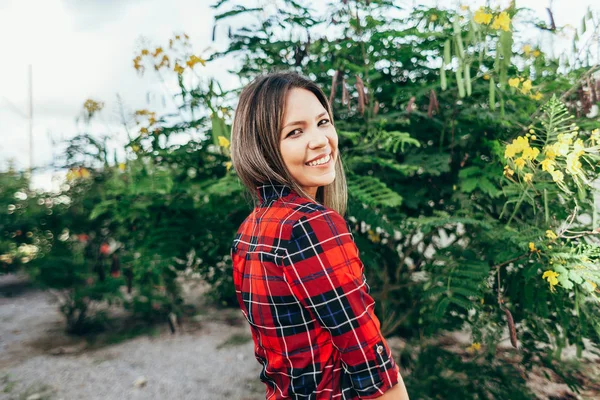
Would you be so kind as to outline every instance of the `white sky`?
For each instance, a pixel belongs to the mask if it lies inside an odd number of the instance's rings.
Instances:
[[[199,55],[208,47],[223,49],[226,43],[226,26],[217,31],[217,43],[211,43],[214,12],[209,6],[216,0],[0,0],[0,48],[2,52],[0,67],[0,170],[5,170],[10,159],[19,170],[29,166],[28,122],[24,116],[27,112],[27,65],[33,64],[34,124],[34,166],[46,165],[54,158],[50,136],[59,141],[74,136],[77,132],[75,120],[87,98],[104,101],[106,105],[99,121],[93,125],[93,130],[99,132],[114,132],[116,141],[125,142],[125,134],[121,128],[115,105],[116,93],[120,94],[128,110],[144,108],[161,109],[161,100],[146,105],[146,93],[164,94],[164,88],[152,72],[140,78],[131,65],[141,36],[156,44],[165,44],[174,32],[186,32]],[[570,24],[579,28],[582,16],[593,0],[554,0],[552,4],[557,25]],[[216,78],[226,87],[236,87],[236,79],[223,72],[231,66],[224,60],[201,71]],[[532,8],[537,16],[547,21],[546,8],[552,0],[517,0],[517,6]],[[453,0],[408,0],[398,4],[423,4],[449,6],[457,3]],[[51,188],[50,174],[40,174],[35,179],[35,187]],[[487,2],[483,0],[466,0],[461,3],[475,7]],[[273,0],[254,0],[264,4]],[[507,0],[491,3],[507,4]]]

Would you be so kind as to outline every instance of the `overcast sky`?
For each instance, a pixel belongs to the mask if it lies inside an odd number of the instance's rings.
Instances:
[[[164,88],[153,73],[140,78],[132,66],[132,59],[142,36],[154,44],[163,44],[176,32],[186,32],[200,55],[209,47],[223,49],[226,44],[226,27],[219,32],[215,44],[211,40],[214,12],[209,6],[213,0],[0,0],[0,48],[2,52],[0,67],[0,170],[5,170],[11,159],[19,170],[29,166],[28,122],[26,118],[28,89],[27,70],[29,63],[33,66],[34,127],[34,166],[47,165],[52,159],[53,148],[49,139],[62,140],[76,135],[75,119],[81,111],[83,102],[88,98],[104,101],[106,106],[99,122],[94,125],[95,131],[114,132],[118,140],[125,141],[125,135],[120,127],[115,100],[118,92],[129,110],[148,108],[146,97],[147,92],[164,93]],[[570,24],[579,27],[582,15],[593,0],[553,0],[557,25]],[[215,77],[228,88],[238,85],[235,79],[224,72],[230,66],[223,60],[201,71]],[[539,17],[547,20],[546,8],[551,0],[517,0],[517,6],[532,8]],[[452,0],[408,0],[398,4],[424,4],[450,6],[457,3]],[[35,186],[49,188],[51,184],[50,174],[42,174],[35,179]],[[483,0],[467,0],[460,3],[475,7],[487,2]],[[269,4],[274,0],[244,0],[251,3]],[[159,102],[149,105],[161,108]]]

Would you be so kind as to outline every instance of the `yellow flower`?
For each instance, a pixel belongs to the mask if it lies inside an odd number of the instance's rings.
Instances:
[[[529,143],[527,137],[520,136],[513,140],[511,144],[507,145],[505,151],[505,158],[513,158],[516,154],[521,153],[524,149],[529,148]]]
[[[141,56],[138,55],[133,59],[134,67],[138,72],[143,73],[144,69],[144,68],[141,63]]]
[[[196,56],[197,55],[192,55],[188,61],[186,63],[192,70],[196,64],[199,63],[205,66],[205,60]]]
[[[140,134],[143,135],[147,135],[148,133],[148,129],[146,127],[142,127],[141,129],[140,127]]]
[[[230,145],[230,141],[225,137],[224,136],[220,136],[218,137],[219,145],[227,149]]]
[[[526,162],[524,158],[520,157],[514,161],[515,165],[518,170],[522,169],[526,164]]]
[[[141,51],[141,55],[145,55],[144,56],[149,54],[149,50],[145,49],[142,49]]]
[[[527,183],[531,182],[533,177],[533,174],[531,173],[526,173],[523,178],[523,181]]]
[[[554,147],[559,156],[566,156],[569,152],[569,142],[563,141],[554,144]]]
[[[542,170],[545,171],[550,172],[554,171],[554,168],[555,162],[553,159],[547,158],[541,162]]]
[[[490,78],[489,74],[484,74],[483,77],[484,80],[489,80]]]
[[[582,139],[577,139],[573,145],[573,154],[574,152],[577,156],[581,156],[585,154],[585,148],[584,143]]]
[[[557,135],[557,139],[560,144],[570,144],[572,143],[572,139],[574,135],[573,133],[561,133]]]
[[[430,17],[430,21],[433,22],[437,20],[438,18],[438,16],[434,14],[433,13]]]
[[[599,141],[600,141],[600,129],[594,129],[591,133],[590,139],[593,145],[595,146],[596,142]]]
[[[140,147],[136,145],[132,145],[132,150],[137,153],[140,149]]]
[[[120,169],[118,170],[125,171],[126,167],[126,164],[124,163],[119,163],[118,168]]]
[[[523,151],[522,156],[523,159],[528,160],[526,159],[533,160],[539,155],[539,149],[534,147],[535,148],[530,147],[526,147]]]
[[[542,93],[540,92],[535,93],[537,94],[530,95],[530,98],[535,100],[538,101],[542,99],[543,97]]]
[[[467,351],[470,353],[478,352],[481,348],[481,344],[477,342],[473,342],[467,349]]]
[[[80,168],[79,171],[80,177],[83,178],[89,178],[91,174],[90,173],[88,169],[84,168]]]
[[[229,161],[225,163],[226,167],[226,171],[228,172],[232,166],[232,162],[230,161]]]
[[[511,21],[510,17],[507,12],[501,12],[494,20],[492,24],[492,28],[495,29],[501,29],[505,31],[509,31],[510,29],[510,25]]]
[[[531,52],[532,48],[531,45],[527,44],[525,45],[524,45],[522,49],[526,56],[529,56]]]
[[[529,242],[529,248],[530,252],[532,252],[536,251],[536,248],[534,242]]]
[[[549,145],[544,148],[544,153],[548,159],[554,160],[558,154],[558,152],[556,147],[555,145],[557,144],[552,144],[554,145]]]
[[[562,182],[564,178],[564,174],[560,171],[552,171],[551,174],[554,181],[558,183],[558,182]]]
[[[378,233],[375,233],[372,229],[371,231],[369,228],[368,233],[369,240],[373,242],[374,243],[378,243],[380,242],[380,238]]]
[[[542,276],[542,279],[546,279],[550,285],[551,292],[552,291],[554,291],[554,285],[555,287],[558,283],[558,279],[559,274],[551,270],[546,270]]]
[[[71,181],[77,178],[78,176],[77,172],[75,170],[71,169],[67,172],[66,177],[68,181]]]
[[[508,165],[504,167],[504,172],[503,172],[505,176],[510,177],[514,175],[514,172]]]
[[[184,70],[184,68],[177,63],[175,63],[174,70],[174,71],[180,75],[183,74]]]
[[[518,87],[520,83],[520,79],[517,77],[507,80],[510,87],[513,87],[518,88]]]
[[[522,87],[521,92],[524,94],[526,94],[530,92],[532,87],[532,83],[531,80],[527,79],[529,80],[524,81]]]
[[[533,52],[533,56],[537,58],[537,57],[541,55],[541,52],[538,50],[534,50]]]
[[[566,171],[571,174],[573,175],[577,174],[581,172],[582,163],[579,160],[579,156],[573,152],[567,155],[566,162]]]
[[[551,230],[546,230],[546,237],[551,240],[553,240],[557,239],[558,236]]]
[[[102,110],[104,106],[104,102],[96,101],[91,99],[87,99],[83,105],[84,109],[88,112],[88,114],[90,117],[95,113]]]
[[[480,7],[475,13],[474,16],[474,21],[479,24],[483,24],[486,25],[490,24],[490,23],[492,19],[492,14],[486,13],[484,7]]]
[[[157,47],[152,55],[154,56],[152,57],[156,57],[163,52],[163,51],[162,47]]]

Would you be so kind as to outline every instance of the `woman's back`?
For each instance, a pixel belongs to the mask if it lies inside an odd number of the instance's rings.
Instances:
[[[363,275],[363,266],[345,220],[335,211],[299,195],[286,185],[264,185],[257,188],[261,203],[241,225],[234,240],[231,252],[234,270],[234,282],[241,309],[250,324],[255,346],[255,357],[264,366],[259,378],[267,385],[267,399],[340,399],[377,398],[398,382],[398,369],[380,332],[380,324],[373,311],[374,303]]]

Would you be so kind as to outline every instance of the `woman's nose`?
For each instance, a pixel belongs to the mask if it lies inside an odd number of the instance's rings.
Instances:
[[[328,138],[326,134],[322,133],[317,133],[314,138],[312,138],[309,144],[310,148],[317,148],[325,146],[328,142]]]

